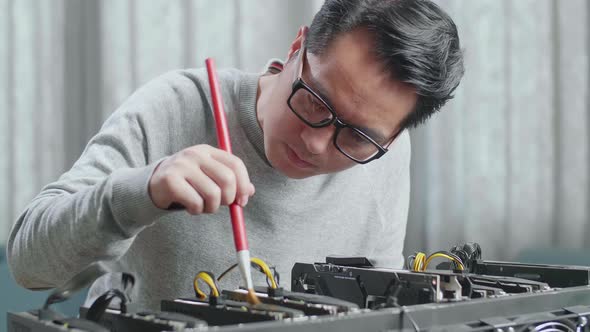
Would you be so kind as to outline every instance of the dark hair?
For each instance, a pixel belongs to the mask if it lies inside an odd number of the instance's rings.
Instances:
[[[418,100],[415,108],[402,123],[403,128],[415,127],[440,109],[448,100],[453,98],[453,92],[459,84],[464,72],[463,58],[456,26],[450,17],[433,2],[425,0],[326,0],[322,7],[315,16],[309,30],[306,41],[306,46],[310,53],[321,56],[329,47],[331,42],[339,35],[360,28],[366,28],[374,35],[375,45],[374,50],[376,57],[392,75],[392,79],[408,83],[416,89]]]

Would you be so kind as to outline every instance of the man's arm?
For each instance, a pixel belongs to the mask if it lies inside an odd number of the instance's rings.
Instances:
[[[46,186],[41,192],[25,209],[13,226],[7,243],[7,257],[14,277],[18,283],[27,288],[45,288],[59,285],[87,265],[98,260],[118,258],[126,252],[136,235],[144,228],[156,221],[166,211],[156,208],[148,195],[148,182],[158,160],[168,152],[163,148],[166,137],[159,136],[158,132],[167,132],[183,119],[174,116],[182,111],[184,101],[179,94],[173,75],[169,74],[151,82],[131,96],[105,123],[98,134],[91,139],[83,153],[71,170],[61,176],[59,180]],[[190,81],[186,78],[181,84],[190,85]]]

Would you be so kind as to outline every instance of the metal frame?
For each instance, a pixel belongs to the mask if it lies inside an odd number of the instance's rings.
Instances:
[[[461,302],[416,305],[399,308],[377,310],[366,312],[353,313],[337,316],[277,322],[254,323],[240,326],[229,326],[218,328],[218,332],[238,332],[255,331],[268,332],[275,331],[292,332],[299,331],[320,332],[343,331],[397,331],[401,332],[430,330],[436,328],[440,331],[442,326],[463,326],[467,322],[492,319],[500,317],[511,317],[557,310],[570,307],[583,306],[590,308],[590,286],[582,286],[539,293],[526,294],[488,299],[479,299]],[[447,331],[455,331],[451,328]]]

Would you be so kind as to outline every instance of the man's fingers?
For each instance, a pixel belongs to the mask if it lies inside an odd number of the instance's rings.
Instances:
[[[204,209],[204,203],[203,199],[195,189],[185,180],[181,178],[177,178],[177,179],[169,181],[168,186],[172,203],[177,203],[185,207],[187,211],[191,214],[199,214],[203,213]]]
[[[188,173],[185,177],[192,187],[199,193],[201,197],[204,201],[204,205],[203,212],[208,213],[215,213],[219,208],[220,204],[222,204],[222,192],[219,186],[208,176],[200,169],[196,169]]]
[[[243,161],[239,158],[226,152],[221,150],[218,150],[212,153],[212,158],[222,163],[231,169],[234,173],[236,177],[236,199],[244,198],[247,200],[248,197],[254,194],[254,189],[253,185],[250,181],[248,173]]]
[[[204,213],[216,213],[220,205],[229,205],[235,202],[245,207],[250,196],[254,194],[255,189],[250,180],[245,166],[241,159],[222,150],[206,145],[197,145],[185,149],[164,160],[155,170],[150,179],[149,188],[150,196],[156,206],[164,209],[181,205],[185,207],[189,213],[197,214]]]
[[[203,173],[216,183],[221,192],[221,204],[225,205],[229,205],[236,200],[236,185],[237,181],[236,176],[232,169],[228,167],[224,164],[214,159],[210,159],[203,162],[200,166]]]

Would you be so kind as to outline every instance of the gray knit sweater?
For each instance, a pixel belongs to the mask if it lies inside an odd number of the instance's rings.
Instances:
[[[170,72],[152,81],[132,95],[104,124],[97,135],[93,137],[72,169],[50,184],[29,204],[13,226],[8,243],[8,260],[16,282],[28,288],[47,288],[61,284],[88,264],[98,260],[119,260],[122,266],[138,278],[131,298],[145,309],[159,309],[159,300],[194,295],[192,281],[197,271],[206,270],[218,275],[236,261],[228,209],[222,207],[217,214],[192,216],[183,211],[164,211],[154,206],[147,192],[148,181],[159,160],[185,148],[199,143],[217,146],[206,71],[201,69]],[[219,75],[234,153],[244,161],[257,191],[244,210],[251,254],[278,268],[283,286],[289,288],[290,270],[295,262],[318,262],[331,254],[367,256],[380,266],[402,267],[402,251],[408,212],[410,147],[409,134],[405,132],[391,145],[390,152],[377,161],[334,174],[317,176],[301,180],[287,178],[269,166],[264,154],[263,134],[256,119],[255,108],[259,74],[248,74],[235,70],[222,70]],[[99,278],[91,288],[88,301],[118,284],[119,277],[112,275]],[[221,283],[221,288],[234,288],[241,284],[237,269]],[[255,284],[265,284],[264,277],[254,272]]]

